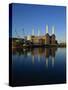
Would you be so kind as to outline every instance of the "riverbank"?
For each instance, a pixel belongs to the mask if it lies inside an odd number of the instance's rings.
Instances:
[[[52,48],[50,47],[54,48],[52,47],[60,48],[58,47],[62,48],[66,48],[66,45],[21,45],[17,46],[12,46],[12,49],[17,48],[23,48],[21,49],[26,48],[24,49],[29,48]]]

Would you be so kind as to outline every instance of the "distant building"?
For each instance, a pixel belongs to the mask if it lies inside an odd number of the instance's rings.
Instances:
[[[42,36],[40,34],[40,30],[38,28],[38,35],[36,37],[34,34],[34,28],[32,31],[32,35],[31,36],[27,36],[27,40],[29,40],[33,43],[36,44],[40,44],[51,45],[49,44],[53,45],[57,44],[56,35],[55,37],[54,30],[55,30],[53,25],[52,30],[52,35],[50,36],[48,32],[48,25],[46,25],[46,34]]]

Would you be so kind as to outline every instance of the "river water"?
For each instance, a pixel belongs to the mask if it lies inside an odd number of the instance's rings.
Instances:
[[[12,59],[12,81],[14,85],[31,85],[35,84],[33,85],[37,84],[39,85],[40,84],[54,84],[65,83],[66,81],[66,48],[58,48],[54,47],[52,48],[41,48],[25,49],[19,49],[13,50]]]

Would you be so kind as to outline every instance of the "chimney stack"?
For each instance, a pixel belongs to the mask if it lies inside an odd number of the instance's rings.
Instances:
[[[34,27],[32,30],[32,36],[34,36]]]
[[[46,23],[46,33],[48,33],[48,25]]]
[[[52,26],[52,34],[55,34],[55,28],[56,27]]]
[[[38,36],[40,36],[40,29],[38,27]]]

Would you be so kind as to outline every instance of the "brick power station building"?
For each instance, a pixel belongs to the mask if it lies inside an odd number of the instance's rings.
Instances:
[[[32,35],[31,36],[27,36],[27,40],[28,40],[35,44],[39,44],[52,45],[56,45],[57,44],[57,40],[56,39],[54,25],[52,28],[52,35],[49,35],[48,30],[48,25],[46,25],[46,34],[44,35],[40,35],[40,30],[38,30],[38,35],[36,35],[38,36],[34,35],[34,28],[32,31]]]

